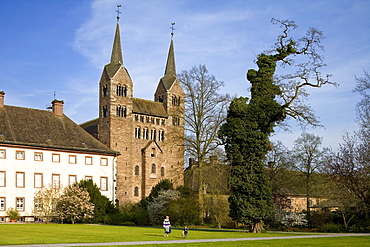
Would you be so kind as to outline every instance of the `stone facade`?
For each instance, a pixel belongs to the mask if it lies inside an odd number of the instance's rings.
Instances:
[[[133,98],[133,83],[127,69],[123,65],[119,27],[117,23],[110,64],[105,65],[99,84],[100,91],[99,102],[99,118],[81,126],[103,143],[121,154],[117,157],[116,178],[116,203],[121,204],[134,203],[149,195],[151,190],[161,179],[170,179],[176,186],[183,185],[184,155],[183,141],[184,133],[183,115],[184,111],[184,93],[176,77],[173,42],[171,39],[165,74],[159,81],[154,97],[154,101]]]

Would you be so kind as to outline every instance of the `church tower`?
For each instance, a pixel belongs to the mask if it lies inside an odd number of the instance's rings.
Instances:
[[[116,178],[116,202],[120,204],[134,203],[149,195],[152,188],[163,179],[169,179],[177,186],[184,184],[184,150],[183,146],[184,138],[183,116],[184,110],[184,94],[176,77],[176,73],[173,40],[171,40],[164,77],[160,79],[155,95],[155,101],[133,98],[133,83],[127,69],[123,65],[120,37],[119,23],[117,22],[111,57],[110,63],[104,67],[99,84],[99,116],[96,133],[93,135],[113,150],[117,151],[121,154],[117,157],[115,170]]]

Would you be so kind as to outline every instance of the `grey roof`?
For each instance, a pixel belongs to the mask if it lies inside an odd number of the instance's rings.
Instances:
[[[50,111],[10,106],[5,106],[0,109],[0,144],[7,144],[24,145],[51,148],[74,150],[111,154],[116,154],[117,153],[106,146],[97,140],[65,115],[59,117]]]

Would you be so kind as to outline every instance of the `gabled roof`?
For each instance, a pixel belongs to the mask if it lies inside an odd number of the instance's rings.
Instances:
[[[168,118],[168,115],[162,103],[160,102],[158,102],[146,100],[136,98],[132,98],[133,106],[133,113],[137,113],[146,115],[150,115],[155,116]]]
[[[103,153],[112,155],[117,153],[106,146],[97,140],[65,115],[59,117],[50,111],[10,106],[5,106],[0,109],[0,145],[4,144],[23,145],[40,147],[83,151]]]

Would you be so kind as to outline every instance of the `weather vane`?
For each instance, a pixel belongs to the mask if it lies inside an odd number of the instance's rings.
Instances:
[[[117,23],[119,21],[120,17],[121,16],[119,16],[121,12],[120,13],[119,7],[120,9],[121,5],[117,5],[117,11],[116,9],[117,15]]]
[[[170,29],[172,30],[171,34],[171,38],[173,38],[175,28],[174,27],[175,23],[171,23],[171,25]]]

